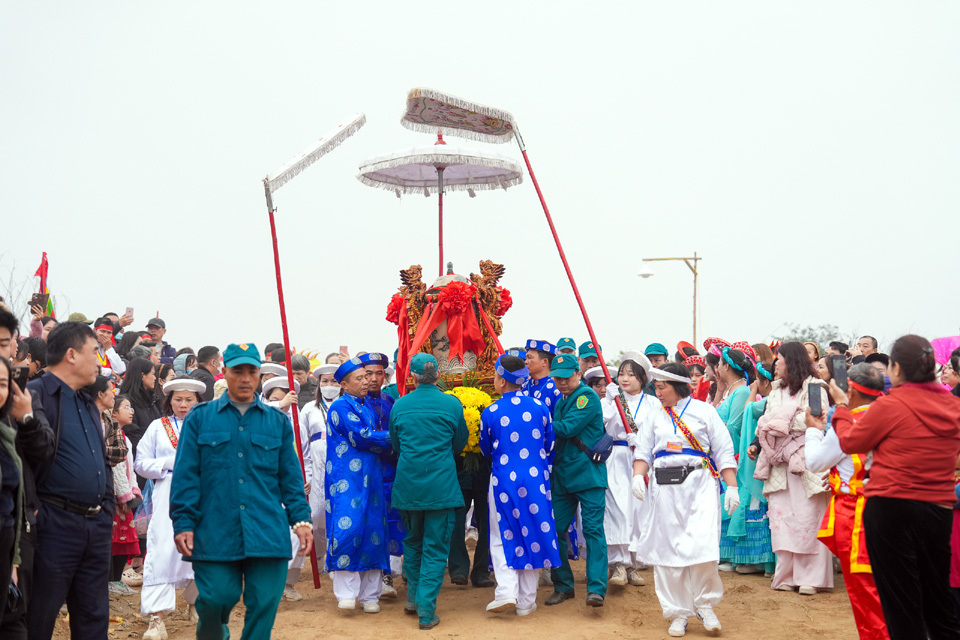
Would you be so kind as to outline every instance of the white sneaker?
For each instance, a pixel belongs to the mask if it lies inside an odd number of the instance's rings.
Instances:
[[[731,572],[735,569],[733,564],[729,562],[725,562],[718,565],[718,570],[725,572]]]
[[[525,616],[530,614],[537,609],[537,605],[535,603],[529,608],[525,609],[517,608],[515,613],[519,616]]]
[[[796,588],[792,586],[787,584],[783,584],[776,588],[780,591],[791,592],[795,591],[793,590]]]
[[[628,583],[628,578],[626,570],[623,564],[617,563],[614,567],[612,574],[608,580],[608,585],[619,586],[624,586]]]
[[[628,573],[628,583],[633,586],[641,586],[645,585],[645,580],[642,576],[637,569],[631,569]]]
[[[506,599],[502,600],[497,600],[493,601],[486,606],[486,610],[490,612],[504,612],[516,608],[517,601],[514,599]]]
[[[199,622],[199,618],[195,604],[188,604],[187,614],[190,621],[195,624]]]
[[[168,634],[167,634],[163,620],[157,616],[152,615],[149,620],[149,624],[147,629],[143,636],[142,635],[143,640],[167,640]]]
[[[128,586],[133,587],[137,587],[142,586],[143,578],[133,567],[128,567],[122,572],[121,581]]]
[[[817,594],[817,589],[812,586],[800,586],[797,592],[801,595],[811,596]]]
[[[378,602],[363,602],[362,605],[363,612],[372,614],[379,613],[381,610],[380,606]]]
[[[381,598],[397,598],[397,592],[393,584],[392,575],[386,574],[382,576],[382,585]]]
[[[478,541],[478,529],[475,527],[470,527],[467,531],[465,535],[465,541],[468,540]]]
[[[721,625],[712,607],[700,607],[697,612],[699,617],[703,623],[705,630],[712,636],[718,636],[721,630]]]
[[[295,588],[291,585],[286,585],[283,592],[283,598],[288,601],[300,601],[304,599],[302,595],[297,592]]]
[[[736,573],[743,575],[757,574],[763,572],[760,568],[755,565],[738,565],[735,569]]]
[[[338,609],[356,609],[356,599],[345,599],[338,602]]]
[[[684,618],[674,618],[668,630],[668,635],[672,637],[683,637],[685,634],[687,626],[687,620]]]

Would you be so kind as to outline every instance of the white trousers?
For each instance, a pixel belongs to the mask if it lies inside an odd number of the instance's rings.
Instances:
[[[379,601],[383,586],[381,570],[367,570],[359,572],[339,571],[331,572],[334,594],[338,601],[344,600],[355,599],[362,604],[369,602],[375,603]]]
[[[630,544],[609,544],[608,542],[607,546],[609,562],[611,566],[621,562],[628,570],[632,568],[639,569],[643,564],[637,557],[637,553],[629,552]]]
[[[174,584],[160,584],[158,585],[144,585],[141,590],[141,615],[148,615],[160,613],[166,615],[172,614],[176,608],[176,588]],[[194,604],[197,597],[197,592],[193,579],[184,587],[182,595],[189,604]]]
[[[540,573],[540,569],[520,570],[513,569],[507,566],[497,519],[496,502],[493,493],[493,483],[488,489],[490,555],[497,584],[495,590],[495,600],[517,600],[517,609],[532,609],[536,604],[536,597]]]
[[[723,587],[716,562],[706,562],[686,567],[676,567],[654,566],[655,590],[661,605],[664,617],[668,619],[694,617],[698,608],[707,606],[712,607],[722,601]]]
[[[398,577],[402,574],[403,560],[403,556],[398,556],[390,555],[390,568],[391,574]]]

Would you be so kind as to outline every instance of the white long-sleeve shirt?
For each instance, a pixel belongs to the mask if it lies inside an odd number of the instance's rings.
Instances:
[[[122,376],[126,371],[126,365],[113,347],[109,349],[104,353],[102,346],[98,347],[101,356],[105,356],[106,361],[109,363],[110,367],[101,366],[101,374],[107,377],[111,376],[112,372]]]
[[[850,494],[849,483],[856,471],[851,456],[842,451],[836,431],[832,429],[825,433],[817,428],[807,428],[805,434],[805,459],[808,470],[817,473],[821,473],[836,467],[841,480],[840,491]],[[866,456],[865,468],[869,469],[872,459],[872,453]],[[864,478],[864,485],[869,481]]]

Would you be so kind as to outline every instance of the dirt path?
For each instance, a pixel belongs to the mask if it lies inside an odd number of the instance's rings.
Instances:
[[[585,606],[584,561],[573,562],[577,583],[577,598],[549,608],[542,603],[552,589],[542,586],[538,597],[539,609],[522,619],[513,614],[487,614],[484,608],[493,598],[493,590],[444,584],[437,607],[442,623],[431,631],[419,631],[416,617],[402,613],[405,591],[401,586],[399,599],[381,601],[382,611],[378,614],[337,610],[329,577],[322,576],[322,590],[314,591],[308,568],[297,588],[305,600],[298,602],[281,602],[273,635],[276,640],[313,640],[319,638],[355,638],[419,639],[482,638],[486,640],[517,640],[524,637],[563,639],[628,638],[653,639],[667,638],[668,622],[664,620],[654,591],[652,570],[643,571],[647,587],[610,587],[604,607],[592,610]],[[751,640],[775,638],[779,640],[850,640],[858,637],[840,574],[834,591],[811,597],[770,590],[768,578],[722,573],[725,590],[723,602],[715,609],[723,626],[723,637]],[[139,596],[115,596],[111,596],[111,615],[123,617],[124,624],[112,624],[110,638],[140,638],[147,625],[139,616]],[[194,626],[186,620],[186,604],[180,599],[178,611],[166,622],[170,640],[184,640],[195,637]],[[238,604],[230,626],[232,638],[240,638],[244,608]],[[702,626],[697,620],[690,620],[687,638],[707,637]],[[67,626],[60,624],[55,638],[68,638]]]

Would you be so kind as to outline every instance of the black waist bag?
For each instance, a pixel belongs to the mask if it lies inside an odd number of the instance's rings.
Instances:
[[[610,456],[615,442],[614,438],[605,433],[597,442],[593,448],[588,447],[577,437],[570,438],[570,441],[580,450],[586,454],[595,463],[604,463]]]
[[[675,485],[682,484],[691,473],[701,467],[701,465],[686,465],[688,466],[657,468],[654,469],[655,478],[657,483],[661,485]]]

